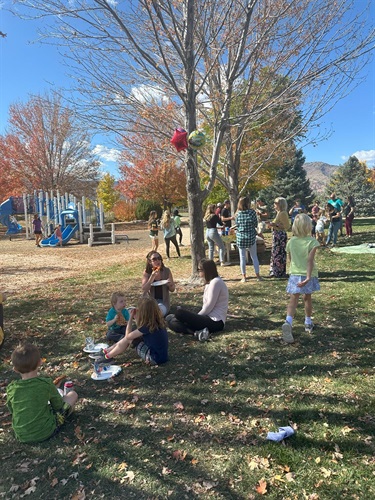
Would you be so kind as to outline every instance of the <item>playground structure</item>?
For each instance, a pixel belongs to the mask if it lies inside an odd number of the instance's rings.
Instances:
[[[54,228],[57,224],[61,224],[62,238],[62,244],[66,245],[73,237],[81,243],[86,243],[90,246],[102,244],[115,244],[120,239],[128,242],[128,238],[125,234],[120,237],[115,235],[114,224],[112,224],[111,231],[105,231],[104,224],[104,213],[102,205],[94,202],[88,202],[83,196],[81,202],[77,202],[77,198],[67,193],[61,197],[57,191],[56,197],[51,193],[40,191],[30,195],[25,194],[21,197],[11,197],[0,205],[0,224],[7,227],[6,235],[10,236],[19,234],[23,229],[16,219],[16,215],[23,215],[25,219],[26,239],[31,239],[33,234],[32,219],[34,214],[38,214],[43,224],[44,239],[40,243],[40,247],[55,247],[60,243],[54,234]],[[87,209],[87,205],[91,205],[92,209]]]

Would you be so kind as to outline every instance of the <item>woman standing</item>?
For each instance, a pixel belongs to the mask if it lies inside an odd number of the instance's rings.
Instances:
[[[248,199],[245,197],[241,197],[238,203],[237,212],[235,215],[236,239],[236,244],[239,250],[241,274],[243,275],[241,282],[246,282],[246,254],[248,249],[253,263],[255,273],[259,282],[262,279],[259,273],[259,263],[257,255],[256,231],[257,223],[257,216],[255,211],[249,207]]]
[[[180,217],[178,209],[175,209],[173,213],[173,219],[175,224],[176,234],[180,235],[179,236],[179,246],[184,246],[182,243],[182,238],[183,236],[181,228],[181,217]]]
[[[287,203],[286,199],[282,197],[277,197],[274,202],[274,208],[276,212],[276,217],[272,222],[268,222],[268,226],[272,229],[272,246],[271,253],[270,272],[269,277],[282,278],[286,276],[286,252],[287,236],[286,232],[290,226],[290,222],[287,211]]]
[[[330,219],[330,223],[328,232],[328,236],[326,242],[327,247],[330,242],[333,246],[337,244],[337,240],[338,232],[340,228],[342,221],[341,214],[331,203],[327,203],[326,208]],[[333,244],[332,242],[333,239]]]
[[[164,316],[169,312],[170,306],[170,300],[169,293],[175,291],[175,283],[170,269],[164,266],[163,260],[160,254],[154,251],[150,251],[146,257],[146,267],[142,277],[142,290],[144,295],[150,295],[158,304],[163,316]],[[163,282],[163,284],[158,285],[158,282]]]
[[[166,249],[167,258],[170,259],[170,242],[172,241],[176,249],[178,255],[180,258],[180,250],[177,242],[175,224],[173,219],[169,211],[165,210],[162,217],[161,223],[161,227],[163,230]]]
[[[209,204],[206,209],[204,217],[204,221],[206,225],[206,237],[208,245],[209,253],[209,259],[213,261],[214,255],[214,248],[216,243],[219,249],[219,258],[221,266],[227,265],[224,263],[225,249],[224,243],[221,237],[218,232],[218,228],[223,229],[223,225],[220,217],[215,214],[215,204]]]
[[[199,271],[206,281],[203,298],[203,305],[201,309],[198,313],[194,313],[182,308],[178,309],[175,315],[171,314],[165,318],[170,329],[178,333],[190,334],[195,336],[200,341],[208,340],[210,333],[224,330],[228,307],[228,290],[226,285],[223,280],[219,277],[215,261],[203,259],[200,263]]]
[[[158,224],[157,215],[156,211],[150,211],[150,213],[148,223],[149,235],[152,241],[152,251],[157,251],[159,243],[158,236]]]
[[[352,196],[348,196],[346,204],[344,208],[345,219],[345,223],[346,237],[351,237],[352,235],[352,224],[354,217],[354,209],[355,205],[354,200]]]

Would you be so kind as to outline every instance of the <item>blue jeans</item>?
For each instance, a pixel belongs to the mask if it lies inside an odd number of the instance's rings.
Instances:
[[[258,275],[260,270],[258,257],[257,256],[257,243],[255,242],[252,246],[247,249],[248,248],[238,248],[239,252],[240,262],[241,275],[242,273],[245,277],[246,275],[246,254],[247,250],[249,250],[252,261],[254,268],[255,274]]]
[[[206,233],[206,238],[208,243],[209,253],[209,259],[212,260],[214,259],[214,248],[215,244],[218,246],[219,250],[219,258],[220,262],[224,262],[225,250],[224,242],[223,241],[216,228],[207,228]]]
[[[337,238],[338,232],[340,228],[341,224],[341,220],[336,221],[330,223],[328,232],[328,236],[326,242],[327,246],[331,241],[333,238],[333,244],[336,244],[337,242]]]

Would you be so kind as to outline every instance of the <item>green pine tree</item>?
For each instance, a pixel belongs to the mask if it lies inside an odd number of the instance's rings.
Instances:
[[[313,198],[313,193],[310,186],[310,182],[303,167],[306,158],[303,155],[303,151],[299,149],[300,150],[296,150],[294,158],[290,161],[286,162],[282,167],[277,170],[276,175],[272,184],[258,193],[258,198],[263,198],[270,209],[273,207],[273,202],[276,197],[283,197],[287,200],[289,209],[293,205],[296,198],[300,198],[302,203],[306,208],[312,204]]]
[[[349,195],[354,198],[355,206],[355,214],[361,216],[375,215],[375,190],[374,186],[370,181],[370,174],[366,164],[359,161],[355,156],[351,156],[348,160],[335,171],[326,187],[326,195],[328,200],[334,191],[338,197],[345,201]]]

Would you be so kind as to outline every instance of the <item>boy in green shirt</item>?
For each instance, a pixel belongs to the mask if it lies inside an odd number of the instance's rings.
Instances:
[[[50,377],[38,376],[38,369],[41,364],[41,356],[38,348],[32,344],[25,344],[17,347],[12,354],[11,358],[14,371],[21,375],[21,380],[16,380],[10,383],[7,388],[7,405],[12,415],[12,426],[18,440],[25,443],[44,441],[57,433],[66,418],[71,412],[78,399],[77,393],[72,391],[62,397]]]

